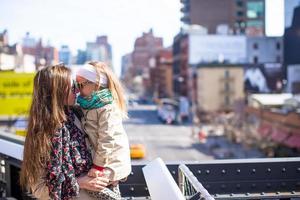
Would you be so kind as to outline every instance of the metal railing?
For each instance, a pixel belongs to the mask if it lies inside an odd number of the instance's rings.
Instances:
[[[193,174],[186,165],[182,164],[180,164],[178,168],[178,183],[179,187],[183,194],[185,196],[190,200],[214,200],[214,199],[203,186]]]
[[[171,164],[167,162],[167,167],[174,179],[189,200],[205,198],[224,199],[276,199],[293,200],[300,199],[300,157],[296,158],[275,158],[253,159],[218,160],[187,163],[179,166],[179,162]],[[21,150],[24,141],[12,135],[4,134],[0,133],[0,162],[0,198],[6,196],[18,199],[34,199],[30,194],[22,193],[19,186],[19,173],[21,162],[20,155],[17,155]],[[142,170],[145,165],[132,165],[132,172],[129,176],[126,182],[120,184],[120,188],[122,195],[128,199],[151,199]],[[3,148],[3,144],[8,145],[6,144],[11,143],[11,147]],[[12,151],[14,147],[19,148]]]

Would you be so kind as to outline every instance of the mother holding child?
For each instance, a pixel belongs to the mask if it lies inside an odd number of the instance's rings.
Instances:
[[[34,82],[33,98],[28,121],[27,135],[25,140],[23,161],[21,169],[20,180],[21,186],[39,199],[122,199],[118,185],[119,181],[125,181],[131,170],[129,146],[127,136],[122,124],[122,120],[127,114],[122,87],[119,81],[107,65],[101,62],[89,62],[78,70],[76,76],[76,82],[72,81],[71,71],[62,64],[43,68],[35,75]],[[74,106],[78,88],[80,92],[77,101],[80,107]]]

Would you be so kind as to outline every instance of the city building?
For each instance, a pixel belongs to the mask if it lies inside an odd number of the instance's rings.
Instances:
[[[86,45],[86,60],[89,61],[99,61],[104,62],[113,69],[112,62],[112,48],[110,44],[108,42],[108,37],[106,36],[98,36],[95,42],[87,42]]]
[[[197,109],[201,111],[212,112],[222,110],[229,110],[233,108],[235,102],[239,100],[243,100],[244,96],[244,70],[242,65],[211,64],[201,64],[197,66],[197,90],[194,90],[196,98],[196,102],[192,102],[197,105]]]
[[[126,77],[130,76],[129,75],[130,68],[132,68],[132,55],[131,53],[127,53],[129,54],[124,54],[126,55],[122,56],[121,61],[121,79],[123,79],[123,81]]]
[[[163,39],[159,37],[155,37],[153,34],[152,28],[148,33],[143,33],[143,35],[135,40],[134,49],[132,53],[133,76],[135,77],[137,76],[141,76],[146,97],[147,96],[152,96],[153,92],[153,88],[151,88],[150,73],[150,69],[155,67],[155,57],[158,51],[163,48]]]
[[[158,51],[158,52],[155,59],[156,59],[156,63],[155,68],[152,69],[152,76],[151,78],[152,86],[154,89],[154,97],[159,98],[169,98],[173,97],[173,68],[172,70],[173,58],[172,60],[173,55],[172,48],[166,48]]]
[[[285,29],[284,40],[284,62],[285,70],[287,81],[287,91],[295,94],[299,94],[300,92],[300,58],[299,54],[300,50],[300,38],[299,34],[300,30],[300,6],[299,6],[294,9],[294,13],[292,22],[291,26]]]
[[[31,55],[35,57],[35,61],[36,69],[37,69],[42,66],[45,66],[55,64],[59,62],[59,54],[57,49],[49,44],[45,45],[43,44],[42,39],[36,40],[35,38],[31,37],[29,32],[28,31],[22,41],[22,50],[23,54],[26,54]]]
[[[175,36],[173,43],[173,88],[174,96],[176,97],[183,96],[187,97],[188,95],[188,72],[189,68],[188,59],[188,34],[184,33],[185,32],[181,32]]]
[[[190,25],[197,24],[203,26],[207,28],[209,34],[217,34],[217,27],[220,25],[227,25],[230,33],[237,34],[245,34],[253,36],[260,36],[265,35],[265,0],[208,0],[180,0],[184,7],[180,10],[183,14],[181,21],[185,23]]]
[[[77,51],[76,64],[80,65],[84,64],[87,60],[87,55],[86,51],[83,50],[79,50]]]
[[[283,41],[282,37],[271,37],[259,36],[257,37],[247,37],[247,59],[246,63],[252,63],[256,64],[261,63],[283,63]]]
[[[22,40],[22,45],[23,47],[27,47],[30,48],[28,47],[35,48],[37,44],[37,43],[36,39],[30,35],[30,32],[26,32],[25,36]]]
[[[62,45],[59,51],[59,61],[62,62],[67,65],[71,64],[71,52],[68,45]]]
[[[183,96],[188,97],[191,101],[193,96],[188,89],[192,87],[197,88],[196,79],[196,73],[193,67],[199,64],[231,64],[243,66],[247,72],[251,76],[257,77],[258,72],[260,73],[265,81],[265,89],[253,89],[262,92],[268,92],[279,91],[279,87],[275,87],[276,83],[282,82],[283,76],[279,76],[278,73],[282,74],[283,52],[283,43],[282,38],[278,37],[254,36],[238,35],[212,34],[208,35],[205,31],[196,31],[192,29],[182,31],[174,38],[173,49],[173,60],[174,88],[175,96]]]
[[[39,54],[38,52],[39,57],[38,57],[40,62],[38,63],[42,66],[43,64],[47,66],[59,63],[59,54],[58,49],[54,47],[49,44],[45,46],[41,45],[41,43],[39,43],[37,49],[41,49],[40,53],[41,52],[43,54]],[[39,52],[39,50],[37,51]]]
[[[128,53],[123,56],[122,55],[121,64],[121,79],[123,83],[126,88],[127,89],[132,92],[134,91],[133,84],[134,75],[134,71],[132,61],[132,53]]]
[[[11,70],[15,68],[15,59],[16,49],[9,45],[8,40],[8,32],[9,31],[5,30],[1,33],[0,34],[0,70]]]
[[[204,35],[196,33],[188,33],[188,47],[189,45],[188,52],[188,61],[190,65],[194,65],[200,63],[229,63],[233,64],[242,63],[246,63],[247,54],[246,50],[246,46],[247,40],[246,36],[240,35],[215,35],[217,34]]]
[[[8,37],[8,33],[5,29],[2,34],[1,32],[0,35],[0,70],[14,70],[18,72],[34,72],[35,70],[35,57],[29,54],[24,53],[22,49],[22,45],[17,43],[13,45],[9,45]]]
[[[285,24],[285,28],[287,28],[291,26],[292,24],[293,17],[294,11],[294,9],[300,5],[300,0],[284,0],[284,5],[285,11],[284,9],[285,16],[285,20],[284,18]]]
[[[8,31],[7,30],[3,30],[2,34],[1,32],[0,35],[0,47],[3,47],[8,45]]]

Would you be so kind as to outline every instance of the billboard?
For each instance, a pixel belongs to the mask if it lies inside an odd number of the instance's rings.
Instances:
[[[283,81],[284,77],[283,76],[283,68],[281,64],[279,63],[264,63],[266,64],[261,64],[253,66],[253,65],[249,66],[245,66],[244,71],[244,83],[245,91],[253,93],[264,93],[281,92],[284,88],[285,87]]]
[[[10,117],[27,116],[29,111],[29,107],[31,103],[32,97],[33,87],[34,73],[25,73],[5,72],[0,72],[0,118]]]
[[[189,64],[209,63],[216,62],[236,64],[241,63],[245,63],[247,58],[246,53],[246,36],[226,35],[206,35],[196,34],[190,33],[189,38]]]

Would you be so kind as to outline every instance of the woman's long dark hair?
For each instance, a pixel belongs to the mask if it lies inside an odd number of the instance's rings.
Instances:
[[[70,89],[71,85],[71,71],[62,64],[46,67],[37,72],[34,79],[33,97],[28,120],[27,135],[25,141],[22,168],[21,166],[20,183],[23,189],[28,189],[35,185],[38,181],[45,168],[45,164],[49,161],[49,153],[51,149],[51,140],[52,136],[55,132],[62,124],[66,120],[66,116],[64,110]]]

